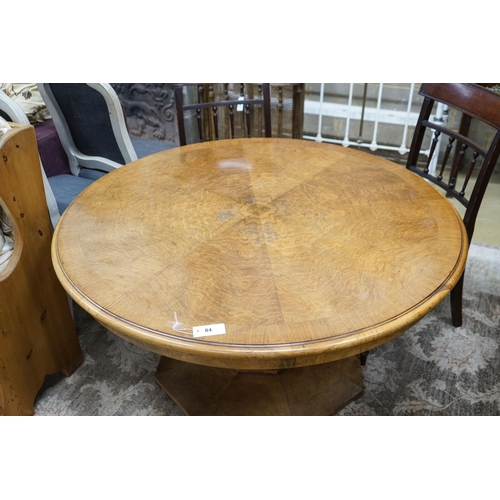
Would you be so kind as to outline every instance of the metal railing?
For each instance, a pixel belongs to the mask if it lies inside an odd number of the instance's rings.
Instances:
[[[308,126],[305,130],[303,138],[320,142],[328,142],[341,145],[345,147],[354,146],[368,149],[373,152],[382,151],[390,151],[397,152],[402,156],[409,152],[412,128],[417,122],[420,106],[417,83],[408,84],[406,99],[402,99],[397,107],[393,101],[384,98],[384,87],[388,90],[385,95],[390,94],[391,84],[376,83],[370,84],[358,84],[350,83],[348,92],[334,99],[325,95],[325,83],[320,83],[319,100],[312,98],[307,92],[304,104],[304,115],[309,117]],[[334,134],[325,129],[324,123],[327,118],[343,121],[343,133]],[[431,120],[443,124],[447,119],[447,109],[439,104]],[[376,105],[368,105],[367,95],[369,86],[378,86],[375,100],[371,100]],[[354,104],[355,100],[359,101],[354,92],[354,85],[363,85],[363,92],[360,104]],[[430,165],[430,169],[434,173],[439,155],[435,155]],[[428,158],[430,151],[430,143],[420,152]],[[317,130],[312,130],[313,116],[317,116]],[[393,132],[388,135],[386,129],[389,124]],[[406,90],[402,87],[397,87],[400,93]],[[330,88],[337,84],[328,84]],[[367,133],[367,124],[370,129]]]

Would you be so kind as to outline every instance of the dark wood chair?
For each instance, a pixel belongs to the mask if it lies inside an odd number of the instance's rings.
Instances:
[[[472,239],[476,220],[485,191],[500,153],[500,94],[487,88],[489,84],[459,83],[423,83],[420,88],[419,93],[424,99],[414,132],[406,167],[441,188],[448,198],[453,197],[465,207],[464,222],[468,234],[469,246]],[[435,103],[442,103],[448,106],[448,113],[454,108],[460,115],[458,130],[453,129],[450,125],[430,122],[431,116]],[[452,324],[456,327],[462,326],[462,304],[464,273],[450,293]],[[471,122],[474,118],[493,128],[494,134],[485,148],[468,138]],[[435,174],[430,171],[430,166],[433,156],[439,153],[437,146],[440,136],[447,139],[440,165]],[[428,158],[422,162],[420,156],[423,143],[430,136],[430,150]],[[366,364],[368,351],[359,354],[362,366]]]
[[[271,137],[271,120],[270,87],[269,83],[252,85],[244,84],[223,84],[223,93],[221,101],[214,93],[212,84],[171,84],[174,90],[180,145],[187,145],[188,127],[186,123],[190,117],[196,119],[196,136],[192,142],[223,139],[227,138],[260,136]],[[191,92],[195,102],[186,102],[185,91]]]
[[[406,168],[432,182],[444,191],[448,197],[453,197],[465,207],[464,222],[470,243],[473,236],[476,219],[490,178],[500,153],[500,95],[479,84],[467,83],[423,83],[420,88],[419,94],[423,96],[424,100],[414,133]],[[441,103],[463,114],[457,131],[449,126],[431,122],[431,114],[435,103]],[[462,301],[464,273],[450,294],[451,300],[452,324],[457,327],[462,325]],[[491,127],[493,131],[487,145],[483,147],[467,137],[471,120],[478,120]],[[440,165],[434,175],[429,168],[433,155],[438,153],[436,146],[441,135],[444,147],[444,151]],[[419,163],[419,154],[429,129],[432,135],[428,160],[424,164]]]

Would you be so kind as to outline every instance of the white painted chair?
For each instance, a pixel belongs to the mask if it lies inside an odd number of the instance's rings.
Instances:
[[[58,134],[67,156],[72,173],[77,176],[94,180],[119,167],[141,158],[173,147],[173,145],[165,142],[129,137],[123,109],[117,94],[109,83],[37,83],[38,88],[51,115]]]
[[[37,83],[38,88],[50,113],[64,149],[68,157],[70,169],[74,175],[92,178],[97,178],[125,164],[137,160],[137,156],[128,133],[122,107],[114,89],[108,83]]]

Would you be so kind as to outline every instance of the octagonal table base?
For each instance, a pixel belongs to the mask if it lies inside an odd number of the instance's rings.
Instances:
[[[360,361],[357,356],[325,364],[281,370],[255,371],[239,371],[231,369],[209,367],[162,357],[157,368],[156,381],[178,406],[188,415],[206,416],[211,415],[243,416],[272,415],[302,415],[306,416],[335,414],[363,393],[363,384]]]

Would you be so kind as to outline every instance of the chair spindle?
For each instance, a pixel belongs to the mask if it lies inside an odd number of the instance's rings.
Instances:
[[[283,86],[279,86],[278,89],[278,104],[277,108],[278,118],[277,117],[278,125],[278,136],[280,137],[282,136],[283,124],[283,111],[284,107],[283,100]]]
[[[469,145],[462,143],[457,160],[453,165],[450,173],[450,177],[448,185],[451,188],[455,188],[456,181],[458,173],[461,169],[461,165],[462,165],[465,154],[465,152]],[[459,142],[456,146],[458,147]]]
[[[450,136],[448,144],[447,144],[441,167],[439,174],[436,178],[440,181],[442,181],[444,171],[451,151],[453,147],[453,144],[455,140],[455,138]]]
[[[250,106],[251,105],[247,104],[245,106],[245,120],[246,124],[247,136],[249,139],[251,136],[251,131],[250,112]]]
[[[198,129],[199,133],[200,141],[203,142],[203,132],[202,117],[201,112],[202,114],[202,109],[200,108],[196,108],[197,119]]]
[[[234,138],[235,134],[234,126],[235,128],[234,119],[234,104],[233,106],[232,104],[228,106],[229,111],[230,129],[230,137],[231,139]]]
[[[213,112],[213,124],[214,128],[215,140],[217,140],[219,139],[218,134],[218,115],[217,110],[218,110],[217,106],[213,106],[212,108]]]
[[[425,173],[429,173],[429,167],[435,151],[439,138],[440,134],[441,134],[439,130],[435,130],[428,159],[426,167],[424,171]]]
[[[467,187],[468,182],[473,171],[475,167],[479,153],[479,152],[474,150],[473,155],[468,168],[461,191],[460,190],[459,195],[463,197],[465,195],[465,191]]]

